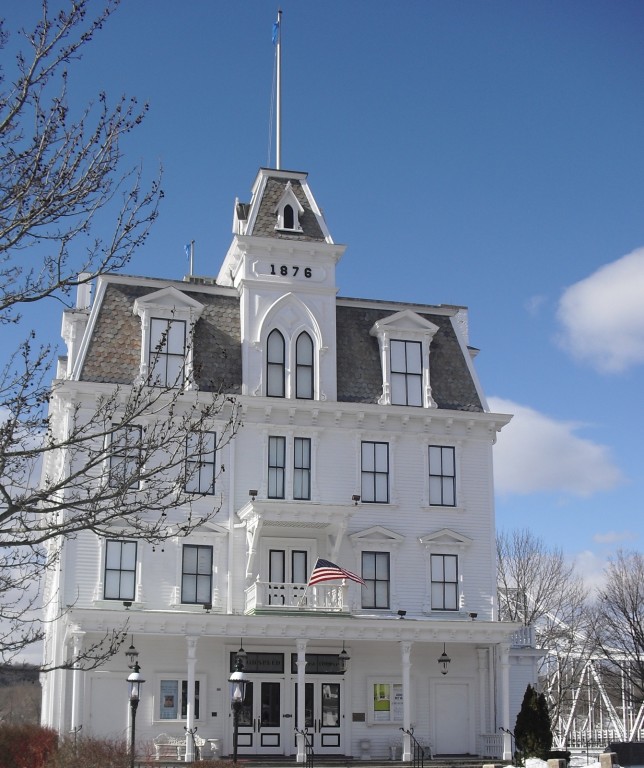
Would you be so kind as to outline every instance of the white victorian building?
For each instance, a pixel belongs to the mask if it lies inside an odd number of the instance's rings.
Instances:
[[[57,664],[127,619],[145,680],[136,726],[137,743],[151,742],[161,732],[180,738],[196,726],[200,737],[219,740],[221,754],[231,753],[233,732],[228,682],[241,643],[246,651],[245,669],[250,680],[240,719],[239,754],[305,757],[296,729],[308,731],[316,755],[389,757],[398,743],[403,761],[411,759],[409,729],[436,754],[511,757],[511,744],[500,728],[512,729],[526,684],[535,681],[535,659],[524,633],[497,619],[492,454],[496,436],[511,417],[490,412],[474,368],[466,308],[337,297],[336,266],[346,247],[334,243],[304,173],[260,168],[249,203],[235,203],[233,239],[217,277],[179,280],[109,276],[97,280],[92,305],[64,313],[68,358],[60,367],[54,399],[70,396],[89,403],[109,387],[127,388],[148,370],[156,339],[167,333],[158,357],[191,373],[185,399],[220,386],[240,403],[244,424],[234,439],[214,453],[219,423],[212,422],[213,446],[204,448],[196,480],[183,490],[187,510],[220,509],[214,517],[187,537],[172,538],[161,547],[132,538],[105,538],[88,531],[63,543],[57,568],[48,578],[49,611],[70,607],[48,627],[45,662]],[[121,652],[95,671],[57,671],[44,676],[43,722],[65,733],[82,726],[84,734],[122,738],[128,729],[127,660]],[[359,574],[366,583],[333,581],[306,588],[307,578],[319,557]],[[342,651],[351,656],[344,669]]]

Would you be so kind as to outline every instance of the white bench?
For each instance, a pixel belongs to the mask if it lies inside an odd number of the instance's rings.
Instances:
[[[186,749],[186,737],[182,738],[173,737],[163,732],[153,740],[155,751],[155,760],[159,761],[164,760],[184,760]],[[195,756],[196,760],[202,760],[202,749],[206,743],[205,738],[195,735],[194,734]]]

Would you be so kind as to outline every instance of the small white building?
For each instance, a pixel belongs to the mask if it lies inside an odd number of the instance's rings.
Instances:
[[[54,400],[71,396],[91,409],[97,394],[115,386],[127,388],[148,370],[156,324],[169,332],[161,354],[170,367],[179,355],[196,384],[185,391],[186,402],[221,383],[240,403],[244,426],[224,449],[203,454],[198,479],[182,493],[193,514],[218,507],[217,515],[187,537],[175,536],[161,547],[135,539],[99,537],[89,530],[64,543],[56,569],[48,577],[49,612],[70,606],[47,630],[45,662],[57,663],[127,619],[145,680],[136,726],[137,743],[150,742],[161,732],[182,738],[195,726],[200,737],[219,740],[221,755],[232,752],[232,722],[228,681],[241,644],[250,681],[240,720],[239,754],[304,756],[295,728],[308,730],[316,754],[385,757],[400,743],[404,760],[410,760],[409,729],[436,754],[510,757],[511,745],[499,728],[511,729],[527,682],[535,683],[535,661],[527,633],[497,619],[492,451],[497,433],[511,416],[490,413],[475,371],[465,307],[409,304],[337,296],[335,268],[346,248],[334,242],[303,172],[259,169],[249,204],[235,203],[233,239],[216,278],[164,279],[112,276],[99,279],[92,305],[66,314],[67,366],[60,369]],[[122,738],[128,729],[127,658],[121,652],[95,671],[57,671],[44,676],[43,723],[66,733],[82,725],[84,734]],[[346,579],[305,586],[318,557],[361,575],[366,586]],[[351,656],[343,670],[340,654]]]

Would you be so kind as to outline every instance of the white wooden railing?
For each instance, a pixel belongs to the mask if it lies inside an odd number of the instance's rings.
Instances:
[[[274,582],[263,582],[257,581],[245,590],[245,612],[249,613],[258,609],[267,610],[293,610],[319,612],[348,612],[347,590],[346,586],[338,585],[321,585],[309,587],[303,584],[293,584]]]

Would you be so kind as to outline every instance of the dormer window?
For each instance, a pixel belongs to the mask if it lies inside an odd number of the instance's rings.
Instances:
[[[186,322],[182,320],[151,318],[150,327],[148,357],[149,361],[150,383],[155,386],[182,386],[185,375],[187,333],[186,328]]]
[[[299,217],[304,213],[304,209],[294,192],[290,180],[287,184],[281,197],[275,208],[277,219],[275,229],[296,232],[302,232],[302,228],[299,221]]]
[[[405,310],[378,321],[371,327],[370,334],[378,339],[380,349],[383,380],[383,390],[378,402],[382,405],[397,405],[421,407],[436,407],[431,393],[430,372],[430,345],[438,327],[413,311]]]
[[[170,287],[136,299],[132,312],[141,318],[142,336],[140,369],[138,380],[153,386],[194,388],[193,367],[193,348],[192,339],[194,327],[204,308],[202,304],[174,288]]]

